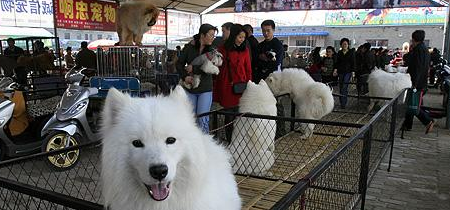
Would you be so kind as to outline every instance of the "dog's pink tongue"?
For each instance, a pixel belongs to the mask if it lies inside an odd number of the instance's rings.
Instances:
[[[154,200],[159,201],[165,200],[168,197],[169,193],[169,189],[166,184],[160,183],[159,184],[155,184],[150,186],[152,193],[153,194],[151,194]]]

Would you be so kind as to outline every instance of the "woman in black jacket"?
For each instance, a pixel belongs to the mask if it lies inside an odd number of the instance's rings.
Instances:
[[[333,76],[339,76],[339,80],[340,98],[340,104],[342,109],[345,109],[347,102],[348,88],[348,84],[350,81],[353,72],[355,68],[355,54],[354,49],[350,49],[349,46],[350,41],[346,38],[342,38],[340,42],[341,48],[337,55],[337,60],[333,74]]]
[[[200,66],[194,66],[190,64],[196,57],[212,50],[211,45],[215,37],[217,30],[217,28],[209,24],[202,24],[199,29],[199,33],[194,36],[194,40],[184,46],[177,61],[176,66],[177,71],[181,79],[186,83],[193,84],[193,74],[197,74],[201,75],[201,82],[197,88],[189,89],[185,87],[187,94],[193,105],[195,114],[202,114],[210,111],[212,100],[212,75],[204,72],[200,69]],[[198,122],[199,125],[205,133],[209,133],[209,116],[199,117]]]

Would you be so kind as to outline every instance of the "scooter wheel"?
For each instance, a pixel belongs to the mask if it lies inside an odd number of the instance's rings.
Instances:
[[[66,148],[67,143],[67,139],[69,140],[68,147],[79,145],[81,142],[81,138],[77,135],[71,136],[66,133],[62,131],[55,131],[47,135],[43,142],[42,147],[42,152],[49,152]],[[57,171],[62,171],[69,170],[75,166],[79,162],[80,154],[81,153],[80,149],[74,149],[76,150],[71,150],[56,154],[50,155],[44,158],[45,162],[53,169]]]

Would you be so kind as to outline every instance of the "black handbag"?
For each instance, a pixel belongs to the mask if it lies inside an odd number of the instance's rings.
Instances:
[[[234,83],[232,77],[232,71],[230,67],[230,62],[228,56],[227,57],[227,62],[229,73],[228,78],[229,76],[229,80],[232,86],[232,90],[234,94],[242,94],[245,90],[247,86],[247,82],[238,82]]]

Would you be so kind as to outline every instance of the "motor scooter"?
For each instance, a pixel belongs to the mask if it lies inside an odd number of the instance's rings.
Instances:
[[[92,75],[97,70],[77,67],[74,67],[66,73],[65,78],[69,84],[60,101],[54,114],[42,129],[41,134],[43,141],[41,148],[42,152],[48,152],[65,148],[81,144],[87,142],[94,141],[98,139],[93,129],[94,127],[92,122],[97,120],[88,119],[90,101],[89,97],[98,94],[98,88],[85,87],[80,84],[86,76]],[[47,162],[54,170],[67,170],[74,167],[78,163],[80,156],[80,149],[76,149],[65,152],[45,158]]]
[[[13,158],[28,155],[39,151],[41,147],[42,143],[40,132],[51,115],[36,116],[32,118],[29,116],[26,108],[26,104],[23,93],[17,84],[10,77],[5,77],[0,80],[0,160],[4,160],[6,157]]]

